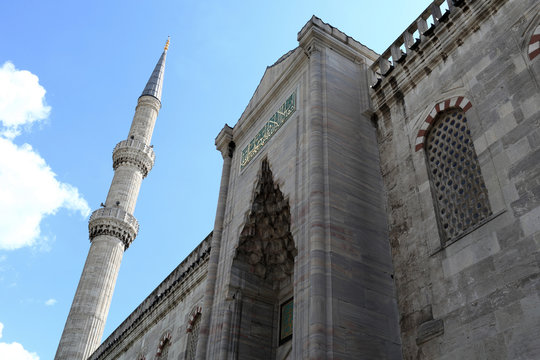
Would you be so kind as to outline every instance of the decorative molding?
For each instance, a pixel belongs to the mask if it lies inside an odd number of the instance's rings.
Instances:
[[[224,159],[227,157],[232,157],[232,153],[234,150],[234,145],[231,152],[231,143],[234,144],[233,139],[233,135],[232,128],[226,124],[221,131],[220,131],[215,140],[215,145],[218,151],[220,151]]]
[[[133,139],[128,139],[120,142],[116,145],[113,151],[113,169],[116,170],[121,164],[130,164],[138,167],[142,174],[143,178],[147,176],[154,164],[155,158],[155,154],[152,147],[147,145],[140,141]]]
[[[309,57],[315,52],[320,52],[323,47],[328,47],[348,58],[354,61],[362,62],[366,61],[370,63],[376,60],[379,56],[376,52],[334,27],[315,16],[313,16],[304,26],[300,31],[297,36],[300,47],[304,49],[305,54]]]
[[[261,165],[261,169],[250,212],[246,219],[246,223],[240,235],[235,257],[250,265],[251,271],[262,279],[272,282],[278,282],[291,275],[294,269],[294,259],[298,253],[290,230],[290,214],[289,203],[280,190],[278,185],[274,183],[268,160],[264,159]]]
[[[162,105],[160,100],[155,97],[151,95],[141,95],[138,100],[138,104],[137,107],[143,105],[150,106],[157,112],[160,110]]]
[[[139,229],[139,225],[135,217],[118,207],[106,207],[95,210],[90,217],[88,226],[89,231],[90,242],[96,237],[100,235],[106,235],[113,236],[122,241],[126,250],[136,237]]]
[[[418,151],[423,148],[425,141],[425,137],[429,131],[432,126],[432,122],[433,122],[438,113],[454,108],[459,108],[463,110],[463,112],[467,112],[472,106],[471,102],[466,98],[462,96],[456,96],[438,103],[434,106],[432,110],[421,125],[420,129],[417,134],[415,145],[415,151]]]
[[[304,52],[308,58],[312,58],[310,57],[315,53],[322,53],[322,46],[319,44],[315,42],[312,42],[308,47],[304,49]]]

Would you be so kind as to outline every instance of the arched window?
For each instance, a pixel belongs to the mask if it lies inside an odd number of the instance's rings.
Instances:
[[[170,332],[166,332],[162,337],[158,346],[156,357],[156,359],[163,360],[167,360],[168,356],[169,349],[171,345],[171,336]]]
[[[454,108],[440,113],[435,117],[433,124],[426,137],[425,149],[432,186],[432,192],[436,206],[437,217],[441,234],[444,242],[460,236],[491,215],[491,211],[486,188],[467,123],[467,119],[463,110],[458,108]]]
[[[198,339],[201,320],[201,315],[202,314],[198,313],[190,324],[189,332],[187,341],[186,358],[187,360],[191,360],[195,359],[196,352]]]
[[[162,348],[161,353],[159,357],[160,360],[164,360],[168,359],[168,354],[171,343],[169,340],[166,340]]]
[[[538,25],[535,29],[535,30],[531,36],[531,37],[528,44],[528,55],[530,60],[532,60],[539,55],[540,55],[540,25]]]

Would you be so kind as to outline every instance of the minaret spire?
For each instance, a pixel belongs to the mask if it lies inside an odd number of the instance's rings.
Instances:
[[[119,142],[113,150],[113,162],[114,176],[105,202],[105,206],[93,212],[89,221],[89,236],[91,245],[60,342],[55,359],[72,360],[86,360],[100,344],[123,254],[137,236],[139,225],[133,214],[141,183],[153,166],[155,157],[153,149],[150,144],[156,119],[161,106],[161,98],[166,55],[170,43],[168,39],[164,50],[138,102],[127,139]]]
[[[164,48],[164,50],[158,62],[155,67],[153,72],[148,81],[141,95],[142,96],[148,95],[156,98],[161,101],[163,78],[165,67],[166,56],[167,52],[170,42],[170,37],[169,37]]]

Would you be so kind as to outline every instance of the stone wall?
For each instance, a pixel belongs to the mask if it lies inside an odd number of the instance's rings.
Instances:
[[[372,68],[376,73],[372,95],[381,159],[381,169],[387,194],[387,210],[400,316],[404,359],[531,359],[540,357],[540,299],[539,295],[540,201],[540,129],[539,58],[530,60],[527,48],[538,22],[538,3],[532,0],[514,1],[488,0],[483,1],[465,1],[459,6],[451,8],[445,19],[421,36],[421,41],[413,48],[406,47],[406,57],[394,50],[393,62],[390,49]],[[459,238],[444,242],[439,231],[425,153],[423,136],[437,111],[466,106],[466,115],[488,194],[492,216]],[[417,21],[408,29],[415,30]]]
[[[531,359],[540,356],[540,261],[540,56],[533,57],[540,18],[535,0],[434,1],[379,58],[374,52],[314,16],[298,34],[299,46],[270,66],[237,124],[223,129],[215,142],[225,158],[210,261],[209,237],[112,333],[90,359],[154,359],[163,340],[170,339],[169,358],[185,358],[187,333],[195,312],[203,310],[197,359],[299,359],[303,358],[378,359]],[[486,189],[490,210],[484,219],[454,237],[443,235],[425,152],[426,138],[438,113],[457,108],[465,114]],[[281,345],[278,338],[279,307],[294,296],[293,339]],[[276,132],[272,130],[288,108],[283,106],[294,95],[295,107]],[[253,140],[259,150],[246,161],[243,152]]]
[[[192,320],[190,317],[196,313],[206,311],[201,306],[204,293],[211,238],[211,234],[203,240],[193,252],[159,285],[101,345],[89,358],[93,360],[104,359],[138,360],[145,359],[154,359],[161,348],[163,339],[170,340],[169,359],[184,359],[188,335],[188,329]]]
[[[314,16],[298,34],[300,47],[287,54],[267,70],[246,110],[234,128],[232,139],[236,145],[231,165],[219,260],[206,355],[207,359],[237,358],[241,359],[326,358],[356,359],[360,357],[397,359],[401,357],[398,323],[390,249],[387,239],[387,228],[382,179],[380,174],[376,132],[368,113],[369,99],[367,80],[367,68],[376,57],[375,53]],[[290,207],[290,229],[296,250],[292,283],[294,301],[293,338],[287,345],[279,345],[277,338],[277,310],[288,295],[279,288],[261,285],[262,280],[245,273],[250,270],[234,264],[240,241],[256,207],[257,187],[265,161],[270,166],[274,186],[284,197]],[[293,93],[296,97],[296,109],[284,124],[264,144],[248,163],[243,162],[242,153]],[[264,335],[264,346],[256,346],[260,335]]]

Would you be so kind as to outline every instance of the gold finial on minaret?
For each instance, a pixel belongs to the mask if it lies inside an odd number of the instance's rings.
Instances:
[[[169,47],[170,41],[170,36],[168,36],[168,39],[165,45],[164,50],[167,51]]]

